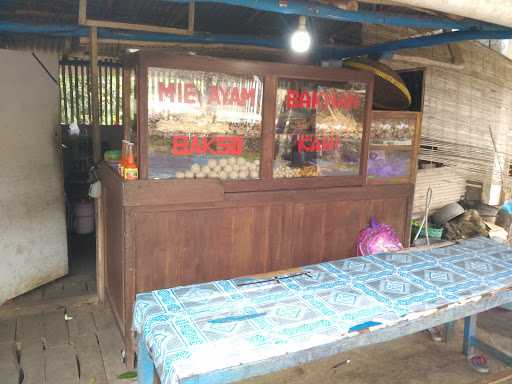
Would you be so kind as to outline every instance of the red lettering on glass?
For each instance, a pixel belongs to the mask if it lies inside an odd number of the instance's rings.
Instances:
[[[195,103],[197,100],[197,92],[195,87],[193,84],[187,83],[184,88],[184,102],[187,103]]]
[[[195,135],[190,137],[177,135],[173,137],[172,144],[171,153],[175,156],[203,155],[207,154],[216,155],[242,155],[244,144],[244,138],[240,136],[218,136],[211,138],[203,137]]]
[[[209,88],[208,97],[208,104],[220,104],[219,90],[217,86],[212,86]]]
[[[240,98],[241,102],[240,106],[242,106],[249,102],[252,104],[256,103],[255,102],[255,88],[249,88],[251,89],[243,88],[241,90]]]
[[[191,155],[192,153],[190,149],[188,136],[178,136],[178,135],[173,137],[172,144],[171,153],[176,156],[182,156]]]
[[[231,97],[229,101],[230,104],[235,105],[242,106],[243,104],[241,102],[239,90],[237,87],[234,87],[232,88],[230,93]]]
[[[337,92],[334,90],[318,92],[316,91],[305,91],[301,92],[288,88],[286,98],[286,107],[290,109],[298,108],[313,109],[323,109],[327,108],[340,109],[347,111],[354,109],[359,109],[361,105],[361,97],[352,93],[342,92]]]
[[[340,137],[337,135],[327,136],[320,138],[313,135],[299,135],[298,140],[298,153],[307,152],[334,152],[339,146],[341,142]]]
[[[289,89],[287,91],[286,101],[286,105],[288,109],[295,108],[301,108],[301,105],[299,99],[299,92],[295,90]]]
[[[159,100],[163,101],[165,97],[166,97],[174,101],[175,95],[175,85],[171,83],[166,86],[164,82],[159,82],[158,86]]]

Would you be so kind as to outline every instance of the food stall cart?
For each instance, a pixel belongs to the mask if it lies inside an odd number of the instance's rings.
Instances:
[[[344,69],[243,61],[194,56],[180,56],[158,52],[138,52],[127,57],[124,64],[124,92],[125,138],[136,143],[139,180],[125,181],[106,162],[101,168],[105,214],[105,273],[106,289],[125,341],[129,345],[133,303],[137,292],[217,280],[290,268],[354,256],[356,236],[369,222],[372,216],[393,226],[404,244],[408,244],[416,156],[419,134],[420,114],[411,112],[372,112],[373,75],[362,71]]]

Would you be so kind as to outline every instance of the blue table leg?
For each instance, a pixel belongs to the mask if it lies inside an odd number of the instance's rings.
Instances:
[[[464,318],[464,331],[463,348],[463,352],[466,357],[471,357],[474,353],[474,348],[472,342],[476,335],[477,319],[476,315],[475,315]]]
[[[475,315],[465,318],[464,331],[463,352],[468,358],[474,355],[474,350],[477,349],[481,352],[491,356],[495,359],[512,368],[512,355],[499,350],[492,346],[480,340],[476,337],[477,321],[477,316]]]
[[[138,340],[137,363],[137,368],[138,384],[154,384],[154,365],[152,360],[149,354],[146,344],[141,336],[139,334]]]

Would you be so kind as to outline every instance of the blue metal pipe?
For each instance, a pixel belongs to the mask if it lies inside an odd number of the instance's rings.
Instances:
[[[253,36],[225,35],[214,35],[197,33],[193,35],[180,35],[157,33],[133,32],[101,28],[98,28],[98,37],[105,39],[114,39],[130,41],[142,41],[165,42],[213,44],[242,45],[249,45],[272,48],[285,48],[287,43],[282,39],[276,39],[260,38]],[[0,33],[4,32],[11,33],[23,33],[44,34],[56,37],[83,37],[88,36],[88,28],[83,26],[63,25],[32,25],[17,23],[0,21]]]
[[[439,45],[468,40],[495,39],[512,39],[512,29],[507,29],[489,31],[460,31],[388,42],[371,46],[346,49],[341,49],[333,47],[318,47],[318,56],[324,60],[333,59],[338,59],[391,52],[403,49],[412,49]],[[98,37],[105,39],[113,39],[129,41],[147,41],[166,42],[212,44],[241,45],[286,49],[287,45],[285,39],[267,39],[250,36],[197,34],[191,35],[179,35],[123,31],[99,28]],[[0,21],[0,32],[43,34],[60,37],[79,37],[88,36],[88,27],[65,25],[30,25]]]
[[[408,49],[421,48],[469,40],[477,40],[508,39],[512,38],[512,29],[503,29],[494,31],[464,31],[448,32],[434,35],[405,39],[378,44],[370,46],[346,49],[333,49],[330,53],[332,59],[339,59],[369,55],[377,55],[404,49]]]
[[[425,29],[463,29],[465,30],[473,28],[480,29],[491,29],[504,28],[491,24],[477,21],[469,20],[458,21],[445,18],[431,17],[417,17],[409,15],[395,15],[378,12],[364,11],[350,11],[341,9],[333,6],[301,0],[288,0],[287,6],[280,6],[280,0],[195,0],[195,3],[208,3],[225,4],[229,5],[249,8],[257,10],[290,15],[299,15],[322,18],[338,21],[349,22],[390,25],[400,27],[407,27]],[[188,4],[189,0],[160,0],[165,2],[184,3]]]

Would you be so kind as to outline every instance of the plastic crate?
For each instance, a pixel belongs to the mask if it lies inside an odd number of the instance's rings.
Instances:
[[[432,227],[430,224],[428,227],[428,232],[429,238],[434,239],[441,239],[443,234],[444,228],[442,228]],[[412,226],[413,237],[415,237],[418,230],[420,226],[421,225],[417,223],[413,223]],[[420,238],[424,238],[426,237],[425,232],[425,228],[423,227],[420,232]]]

